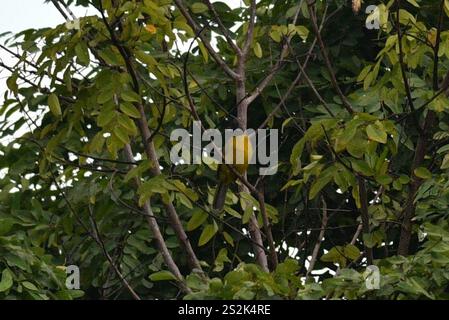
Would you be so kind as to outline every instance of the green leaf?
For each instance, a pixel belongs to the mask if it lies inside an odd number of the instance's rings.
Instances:
[[[444,170],[444,169],[448,169],[449,167],[449,154],[446,154],[444,157],[440,168]]]
[[[132,236],[128,238],[127,243],[131,246],[137,249],[141,252],[145,254],[151,254],[153,250],[146,244],[144,240],[139,239],[135,236]]]
[[[201,13],[208,11],[208,8],[205,4],[198,2],[194,3],[193,3],[191,7],[192,12],[196,14]]]
[[[420,7],[418,3],[417,4],[416,0],[405,0],[414,6],[418,8]]]
[[[437,152],[439,154],[444,153],[448,151],[449,151],[449,144],[446,145],[438,149]]]
[[[150,169],[153,166],[151,161],[147,160],[144,160],[137,166],[128,171],[124,178],[124,181],[127,182],[131,179],[136,177],[140,175],[145,171]]]
[[[412,24],[416,24],[416,20],[414,16],[409,12],[403,9],[400,9],[399,12],[399,19],[401,24],[406,25]]]
[[[82,65],[86,66],[89,64],[90,60],[89,55],[89,51],[87,46],[86,43],[82,42],[79,42],[75,47],[75,51],[76,55],[78,58],[78,62]]]
[[[78,299],[84,296],[85,295],[84,291],[80,290],[66,290],[71,298],[74,299]]]
[[[399,179],[398,179],[400,183],[404,185],[409,183],[410,182],[410,178],[406,175],[400,175]]]
[[[132,135],[136,135],[137,133],[137,128],[133,120],[126,115],[124,114],[118,114],[117,121],[118,119],[118,122],[128,133]]]
[[[200,276],[198,273],[192,273],[186,277],[186,283],[189,288],[196,290],[203,290],[207,288],[209,283],[208,282],[205,278],[205,277]]]
[[[263,54],[262,49],[259,43],[260,42],[256,42],[253,49],[254,50],[254,54],[257,56],[255,57],[262,58]]]
[[[122,103],[120,106],[120,110],[125,114],[133,118],[140,118],[140,112],[138,111],[136,107],[129,103]]]
[[[218,227],[214,220],[213,224],[209,224],[204,228],[199,240],[198,245],[201,246],[202,246],[208,243],[216,233],[218,231]]]
[[[356,80],[359,82],[363,81],[371,70],[372,66],[370,65],[366,66],[365,66],[360,73]]]
[[[376,123],[377,124],[372,125],[368,125],[366,128],[366,132],[370,140],[376,141],[380,143],[385,144],[387,141],[387,134],[384,129],[383,126]]]
[[[428,179],[432,177],[432,173],[426,168],[422,167],[419,167],[414,170],[414,172],[415,176],[422,179]]]
[[[361,253],[360,252],[360,251],[355,245],[349,244],[345,246],[344,251],[344,255],[354,261],[355,260],[359,258]]]
[[[234,240],[230,234],[224,231],[223,232],[222,234],[227,243],[228,243],[232,246],[234,247]]]
[[[148,278],[152,281],[162,281],[177,280],[177,278],[169,271],[164,270],[151,274]]]
[[[333,176],[332,175],[328,175],[324,177],[319,177],[313,184],[310,189],[309,194],[309,198],[310,200],[314,198],[333,178]]]
[[[151,54],[148,54],[143,51],[137,51],[135,54],[138,59],[149,66],[153,66],[157,65],[157,62]]]
[[[207,63],[208,61],[209,54],[206,48],[203,43],[199,40],[197,40],[198,46],[200,50],[202,55],[205,62]]]
[[[48,103],[50,110],[54,116],[59,117],[62,115],[59,99],[57,95],[53,93],[49,95],[48,99]]]
[[[2,278],[0,282],[0,292],[4,292],[8,290],[12,287],[13,283],[13,277],[11,271],[8,269],[4,269],[2,273]]]
[[[18,92],[18,87],[17,83],[18,75],[17,73],[13,73],[6,81],[8,89],[12,91],[15,94],[19,93]]]
[[[346,147],[347,150],[349,154],[356,158],[361,158],[366,151],[367,150],[368,140],[364,139],[363,139],[357,135],[353,139],[349,141]]]
[[[281,41],[281,33],[279,32],[280,31],[275,29],[270,31],[270,37],[274,40],[272,41],[279,42]]]
[[[12,228],[12,227],[14,224],[14,220],[10,218],[6,218],[4,219],[0,219],[0,236],[6,235]]]
[[[382,185],[388,185],[392,183],[393,182],[393,178],[388,175],[384,174],[385,175],[381,175],[375,176],[376,181]]]
[[[164,184],[163,181],[164,181],[164,177],[160,175],[153,178],[152,178],[144,183],[139,187],[138,192],[139,194],[160,193],[160,194],[167,193],[167,189]]]
[[[205,212],[201,210],[197,210],[197,211],[193,213],[192,217],[190,219],[187,224],[187,231],[192,231],[196,229],[203,224],[206,220],[208,216],[209,215]]]
[[[118,50],[114,47],[113,48],[109,47],[106,48],[102,50],[97,51],[99,56],[108,64],[111,65],[123,65],[124,63],[123,59],[120,54]]]
[[[97,118],[97,125],[100,127],[104,127],[110,123],[114,118],[116,114],[115,111],[114,111],[110,109],[102,109],[100,113]]]
[[[340,267],[345,267],[346,265],[346,259],[343,255],[344,250],[342,246],[336,246],[332,248],[327,252],[327,253],[321,256],[320,260],[324,262],[328,262],[339,263]]]
[[[224,267],[224,263],[226,262],[230,263],[231,261],[228,257],[228,252],[226,248],[221,248],[214,263],[215,265],[214,269],[212,270],[215,272],[220,272],[222,271]]]
[[[235,210],[228,206],[225,206],[224,208],[225,212],[234,217],[240,219],[242,219],[242,215]]]
[[[38,289],[33,283],[26,281],[22,282],[21,281],[21,285],[28,289],[29,290],[34,291],[38,291]]]
[[[309,30],[304,26],[296,26],[295,28],[297,33],[303,41],[307,41],[306,40],[309,34]]]
[[[102,104],[103,104],[111,100],[112,100],[113,96],[112,92],[111,92],[108,90],[100,92],[98,96],[97,97],[97,103]]]
[[[393,188],[398,191],[402,190],[402,185],[399,180],[400,179],[398,179],[394,181],[393,184]]]
[[[125,144],[129,143],[129,137],[127,133],[123,127],[117,126],[115,126],[113,131],[115,135],[121,142]]]
[[[133,91],[125,91],[121,93],[121,97],[124,101],[131,102],[140,102],[141,100],[140,96],[135,92]]]
[[[290,162],[292,166],[293,174],[296,175],[300,172],[301,166],[301,160],[300,160],[304,147],[306,140],[302,137],[295,145],[292,150],[292,152],[290,158]]]
[[[358,172],[366,176],[373,176],[374,174],[374,172],[365,161],[361,160],[351,159],[351,164],[353,169]]]
[[[186,207],[190,209],[193,209],[193,206],[190,200],[185,194],[181,193],[177,193],[176,196],[177,198],[180,202],[182,204]]]
[[[244,212],[242,218],[242,222],[243,224],[247,224],[249,221],[254,212],[253,213],[253,208],[249,205],[244,208]]]
[[[362,235],[364,245],[368,247],[368,248],[372,248],[376,246],[381,244],[383,240],[383,236],[381,231],[378,230],[372,233],[364,233],[363,236]]]
[[[63,75],[63,79],[67,89],[71,94],[73,90],[72,85],[72,80],[70,66],[66,69],[66,70]]]

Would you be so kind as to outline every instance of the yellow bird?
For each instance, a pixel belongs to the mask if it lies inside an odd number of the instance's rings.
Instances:
[[[219,164],[217,172],[219,183],[216,190],[213,205],[214,210],[221,211],[224,207],[227,191],[231,183],[235,181],[237,177],[228,166],[232,166],[240,175],[244,175],[248,168],[249,163],[251,159],[253,150],[249,136],[245,134],[237,136],[233,136],[225,145],[223,157],[226,159],[229,158],[232,150],[232,164],[230,159],[225,161],[225,163]]]

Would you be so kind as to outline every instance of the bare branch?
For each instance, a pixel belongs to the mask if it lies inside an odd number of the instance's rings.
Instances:
[[[51,1],[55,7],[65,19],[66,20],[70,19],[69,18],[68,15],[64,12],[59,3],[57,0],[51,0]]]
[[[153,237],[163,258],[165,263],[169,269],[172,274],[178,279],[178,282],[182,290],[188,293],[191,290],[184,284],[183,277],[180,271],[167,247],[164,239],[157,222],[152,216],[154,216],[149,200],[147,200],[143,206],[143,211],[145,212],[145,216],[153,235]],[[129,162],[134,161],[133,153],[130,145],[128,143],[124,148],[124,152],[125,156]],[[134,179],[136,185],[139,186],[141,183],[139,179],[136,176]],[[135,166],[130,166],[131,169]]]
[[[252,103],[263,91],[277,73],[282,67],[286,56],[288,52],[288,47],[293,36],[288,34],[285,40],[284,38],[284,42],[282,46],[280,55],[278,59],[271,69],[268,74],[245,99],[248,105]],[[301,5],[299,5],[292,22],[295,25],[299,15]]]
[[[256,16],[256,0],[251,0],[251,1],[249,9],[250,13],[250,17],[248,29],[244,44],[242,50],[242,56],[246,57],[248,53],[250,47],[253,40]]]
[[[238,79],[239,75],[235,71],[230,68],[217,52],[213,49],[211,45],[204,35],[201,32],[202,30],[190,14],[188,10],[185,6],[182,0],[174,0],[178,8],[182,14],[186,19],[188,24],[192,28],[196,35],[198,35],[211,56],[227,75],[233,79]]]
[[[327,112],[333,117],[335,116],[326,102],[316,88],[312,81],[308,76],[298,59],[295,55],[295,59],[299,69],[300,69],[300,73],[302,73],[304,78],[306,82],[317,98],[323,105]],[[289,47],[291,51],[293,50],[289,44]]]
[[[434,91],[438,91],[439,87],[439,79],[438,75],[439,67],[439,52],[441,41],[441,36],[442,28],[444,13],[444,5],[445,1],[441,0],[440,5],[440,10],[438,22],[436,38],[436,42],[434,48],[434,56],[433,81]]]
[[[192,269],[202,270],[201,266],[198,260],[173,204],[170,200],[168,203],[164,204],[168,217],[182,248],[183,248],[186,254],[189,265]],[[147,120],[144,107],[142,103],[134,103],[140,114],[140,118],[137,119],[137,122],[148,159],[152,161],[153,166],[150,170],[153,176],[161,175],[160,165],[152,139],[152,134],[147,124]],[[134,92],[140,95],[140,88],[138,76],[134,68],[132,58],[126,48],[120,44],[113,30],[109,24],[105,16],[101,1],[99,3],[100,7],[98,9],[102,17],[104,23],[110,34],[111,40],[113,44],[119,51],[125,62],[127,70],[132,79]]]
[[[100,247],[102,251],[104,256],[105,256],[112,268],[123,284],[127,289],[136,301],[137,300],[141,300],[140,296],[136,293],[124,276],[122,274],[117,266],[109,254],[107,250],[104,242],[99,231],[99,229],[93,214],[91,205],[89,203],[89,215],[91,223],[93,227],[94,233],[95,238]]]
[[[270,113],[264,121],[259,127],[259,129],[263,128],[267,125],[270,120],[278,111],[280,109],[296,86],[300,81],[303,75],[303,73],[302,72],[298,72],[298,74],[285,93],[282,97],[281,100],[276,106]],[[302,69],[305,70],[316,44],[317,40],[315,39],[310,48],[306,56],[306,58],[303,64],[302,65]]]
[[[403,46],[402,41],[403,37],[402,32],[400,25],[400,12],[401,2],[400,0],[396,0],[396,6],[397,4],[396,13],[396,20],[398,37],[399,55],[399,61],[401,72],[402,77],[404,84],[407,100],[410,106],[411,111],[413,114],[415,109],[414,107],[414,103],[413,103],[411,90],[408,79],[406,74],[404,58]],[[417,121],[416,116],[414,116],[415,120],[416,121]],[[418,123],[417,122],[419,128],[419,121]]]
[[[327,209],[327,205],[324,199],[325,198],[322,198],[323,208],[322,207],[323,214],[321,220],[321,228],[316,242],[313,250],[311,260],[309,264],[309,267],[306,274],[306,278],[308,278],[310,274],[313,270],[318,257],[319,251],[320,253],[321,244],[324,239],[324,235],[327,227],[328,219]]]
[[[263,222],[265,232],[269,246],[270,259],[271,265],[272,270],[275,270],[278,264],[278,259],[275,247],[275,244],[272,233],[271,226],[266,209],[264,195],[263,190],[257,193],[257,196],[259,204]]]
[[[357,228],[355,234],[354,234],[352,239],[350,243],[350,244],[354,245],[356,242],[359,236],[362,231],[363,227],[363,223],[360,223]]]
[[[327,50],[323,41],[320,30],[317,23],[317,19],[315,9],[315,4],[314,6],[315,1],[311,0],[307,0],[309,15],[310,13],[310,19],[321,50],[322,55],[331,78],[331,82],[338,95],[342,101],[343,105],[350,114],[354,114],[354,110],[339,86],[336,77],[332,64],[328,55]]]
[[[437,117],[433,110],[428,110],[422,128],[419,124],[416,113],[412,109],[412,113],[419,130],[419,137],[416,145],[415,152],[410,175],[412,179],[408,193],[408,196],[404,207],[403,218],[400,237],[398,247],[398,254],[406,256],[409,252],[409,248],[412,234],[412,219],[415,214],[415,209],[416,205],[414,200],[417,192],[423,181],[414,174],[414,170],[421,165],[424,161],[428,146],[428,141],[430,134],[429,130],[433,127]],[[434,71],[433,80],[434,90],[438,90],[438,55],[440,39],[440,32],[441,32],[444,7],[444,1],[441,1],[440,8],[440,15],[438,25],[437,35],[434,58]],[[411,100],[411,93],[405,73],[405,66],[403,65],[401,37],[401,30],[399,24],[399,20],[400,0],[397,0],[397,11],[398,37],[400,45],[400,61],[403,77],[407,95],[411,108],[414,108]],[[442,87],[429,101],[424,104],[426,106],[439,95],[447,90],[449,82],[443,81]]]
[[[358,177],[359,194],[361,206],[361,215],[363,230],[364,234],[369,234],[370,232],[370,228],[369,224],[370,224],[368,208],[368,200],[367,196],[366,183],[363,177]],[[367,259],[367,263],[370,265],[374,264],[373,263],[373,250],[365,244],[365,255]]]
[[[203,0],[203,2],[207,5],[209,9],[212,13],[221,31],[226,39],[228,43],[234,50],[238,55],[242,55],[242,51],[231,37],[229,31],[224,25],[218,13],[212,3],[208,0]]]

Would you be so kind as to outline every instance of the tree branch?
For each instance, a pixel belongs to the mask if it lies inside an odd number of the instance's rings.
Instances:
[[[202,270],[201,266],[198,260],[180,220],[173,203],[171,201],[166,204],[164,204],[172,227],[180,243],[186,254],[189,265],[192,269]],[[148,126],[144,107],[142,103],[134,103],[135,106],[138,110],[140,114],[140,118],[137,119],[137,122],[148,159],[152,161],[153,166],[150,170],[153,176],[161,175],[160,165],[152,139],[151,140],[152,135]],[[140,95],[140,87],[137,75],[133,66],[132,58],[127,49],[120,44],[115,35],[106,18],[100,1],[100,6],[98,9],[102,17],[104,23],[110,34],[111,40],[113,44],[119,51],[126,64],[127,70],[132,79],[134,92]]]
[[[310,19],[321,50],[322,55],[331,78],[331,82],[333,86],[341,100],[345,108],[350,114],[354,114],[354,110],[339,86],[332,64],[329,57],[324,43],[317,23],[317,19],[315,9],[315,1],[311,0],[307,0],[309,15],[310,13]]]
[[[413,103],[411,90],[406,73],[404,59],[404,55],[402,41],[403,37],[402,36],[402,31],[400,25],[400,12],[401,2],[400,0],[396,0],[397,7],[396,10],[396,20],[398,36],[399,56],[399,60],[402,78],[404,83],[405,90],[408,102],[410,106],[411,111],[413,114],[415,109],[414,107],[414,103]],[[419,126],[419,121],[418,123],[418,128]],[[415,118],[416,121],[416,115],[414,118]]]
[[[370,222],[368,208],[368,200],[365,180],[361,177],[358,177],[359,195],[361,206],[361,214],[362,226],[364,234],[370,234]],[[365,243],[365,257],[366,255],[368,265],[373,265],[373,252],[372,248],[369,248]]]
[[[321,221],[321,228],[316,242],[314,248],[312,252],[311,260],[309,264],[309,267],[306,274],[306,278],[308,278],[310,274],[313,270],[318,257],[318,255],[320,251],[322,240],[323,242],[325,232],[327,227],[328,219],[327,209],[327,205],[323,197],[322,196],[323,209],[322,207],[323,215]]]
[[[158,249],[171,273],[176,277],[181,289],[186,293],[190,292],[190,290],[183,281],[183,277],[179,269],[169,251],[159,227],[158,223],[153,217],[154,215],[149,200],[147,200],[142,208],[145,213],[145,217],[150,228],[157,245]],[[128,161],[130,162],[134,161],[133,153],[130,145],[128,143],[124,148],[124,154]],[[137,187],[139,187],[141,183],[139,178],[135,177],[134,180]],[[131,165],[129,169],[131,169],[135,166]]]
[[[282,46],[280,56],[276,62],[268,73],[268,74],[245,99],[247,100],[246,102],[249,106],[263,91],[271,81],[273,78],[282,67],[286,56],[288,52],[288,47],[293,36],[291,35],[287,35]],[[299,5],[293,19],[292,24],[296,24],[299,14],[301,5]]]
[[[198,35],[211,56],[227,75],[231,78],[235,80],[239,78],[239,75],[227,65],[225,61],[221,57],[212,47],[208,40],[201,33],[201,29],[190,14],[188,10],[185,6],[182,0],[174,0],[176,5],[180,11],[182,15],[186,18],[187,22],[194,32]]]
[[[227,41],[227,42],[239,56],[242,54],[242,51],[231,37],[229,31],[224,25],[218,13],[212,3],[208,0],[203,0],[203,1],[207,6],[212,13],[220,29]]]
[[[251,0],[250,6],[249,9],[250,13],[250,17],[248,29],[244,44],[243,43],[242,51],[241,49],[242,56],[246,57],[250,48],[252,41],[253,41],[255,24],[256,16],[256,0]]]
[[[136,293],[124,276],[122,274],[117,266],[109,254],[106,248],[103,240],[99,231],[98,226],[96,222],[93,214],[91,205],[89,203],[89,215],[92,226],[93,226],[94,234],[96,241],[99,245],[104,255],[110,264],[113,270],[130,293],[135,300],[141,300],[140,296]]]

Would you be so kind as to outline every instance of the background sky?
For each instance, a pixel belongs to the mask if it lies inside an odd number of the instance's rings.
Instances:
[[[64,22],[64,21],[59,12],[54,8],[53,4],[49,3],[44,4],[44,0],[1,0],[2,9],[0,12],[0,33],[8,31],[17,32],[29,28],[36,28],[56,26],[58,24]],[[86,14],[86,10],[75,8],[74,11],[77,16],[82,16]]]

